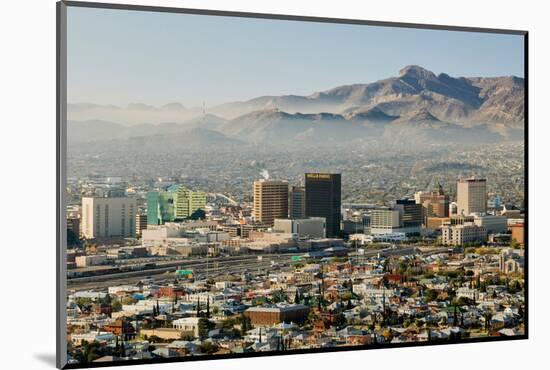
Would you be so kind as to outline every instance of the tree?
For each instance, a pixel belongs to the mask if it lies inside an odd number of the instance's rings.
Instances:
[[[135,304],[138,301],[134,299],[134,298],[130,296],[127,296],[122,299],[122,304],[127,305]]]
[[[194,220],[200,220],[205,219],[206,215],[205,211],[201,209],[198,209],[192,213],[189,217],[189,219]]]
[[[182,333],[182,335],[180,337],[181,340],[188,341],[193,341],[195,339],[194,336],[188,333]]]
[[[352,293],[350,292],[346,292],[341,295],[341,299],[345,301],[348,301],[352,299]]]
[[[431,279],[435,277],[435,274],[432,272],[427,272],[422,276],[426,279]]]
[[[206,317],[209,318],[210,318],[210,304],[209,297],[207,297],[206,313]]]
[[[198,323],[198,327],[199,337],[201,338],[205,338],[208,336],[208,332],[214,328],[215,326],[216,325],[205,317],[200,317]]]
[[[490,321],[492,316],[490,312],[486,312],[484,315],[485,321],[485,330],[488,332],[490,328]]]
[[[468,306],[473,305],[474,301],[472,299],[465,297],[460,297],[456,300],[455,304],[459,306]]]
[[[77,304],[81,309],[86,306],[90,305],[92,302],[91,298],[85,297],[79,297],[74,300],[75,304]]]
[[[80,246],[81,242],[77,234],[71,229],[67,229],[67,246],[70,247]]]
[[[347,321],[345,317],[342,313],[340,313],[336,315],[335,319],[335,323],[336,327],[342,327],[346,325]]]
[[[122,305],[120,301],[116,300],[112,302],[111,306],[113,311],[120,311],[122,309]]]
[[[122,358],[126,357],[126,355],[124,341],[122,341],[120,348],[120,355],[118,355]]]
[[[279,290],[274,293],[273,294],[272,301],[275,303],[283,302],[286,301],[286,296],[282,289],[280,290]]]
[[[111,305],[112,301],[112,299],[110,295],[108,294],[106,294],[105,297],[102,298],[101,301],[102,304]]]
[[[219,348],[218,345],[209,341],[204,341],[204,343],[203,341],[199,347],[202,354],[212,354],[218,351]]]
[[[79,362],[84,363],[89,363],[95,360],[100,357],[99,351],[101,346],[99,342],[95,341],[89,343],[86,341],[82,341],[81,346],[82,347],[79,353],[75,356]]]
[[[149,343],[162,343],[163,341],[163,339],[155,335],[150,335],[148,339]]]
[[[456,326],[458,321],[458,317],[457,306],[455,303],[454,307],[453,320],[453,325]]]
[[[116,336],[116,339],[114,351],[113,351],[115,356],[119,356],[120,354],[120,346],[118,338],[118,336]]]
[[[437,299],[438,295],[438,293],[436,290],[432,289],[428,289],[425,294],[425,298],[426,302],[431,302]]]
[[[241,335],[244,336],[245,336],[248,331],[252,329],[252,326],[250,318],[243,314],[242,313],[239,319],[241,327]]]

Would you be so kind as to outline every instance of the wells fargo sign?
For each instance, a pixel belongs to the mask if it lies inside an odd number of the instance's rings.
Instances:
[[[331,174],[325,173],[307,173],[306,176],[307,179],[317,179],[330,180],[331,178]]]

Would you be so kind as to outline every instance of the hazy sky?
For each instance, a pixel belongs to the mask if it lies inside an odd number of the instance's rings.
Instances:
[[[491,76],[514,75],[523,77],[523,36],[350,25],[193,15],[82,8],[68,7],[68,99],[70,103],[82,102],[122,105],[138,102],[157,105],[178,101],[187,106],[199,106],[204,101],[209,106],[229,101],[250,99],[256,96],[290,94],[306,95],[345,84],[370,82],[397,75],[399,70],[406,65],[417,64],[438,73],[444,72],[454,76]]]

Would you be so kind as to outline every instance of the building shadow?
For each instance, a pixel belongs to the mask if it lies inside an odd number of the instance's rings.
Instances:
[[[34,354],[34,356],[35,358],[43,363],[55,368],[56,366],[56,356],[55,354],[47,353],[44,353],[40,354]]]

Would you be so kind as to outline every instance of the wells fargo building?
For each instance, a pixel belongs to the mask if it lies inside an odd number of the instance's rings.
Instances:
[[[340,235],[341,209],[341,174],[317,173],[305,173],[306,202],[306,217],[323,217],[326,221],[326,237],[336,237]]]

